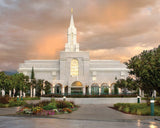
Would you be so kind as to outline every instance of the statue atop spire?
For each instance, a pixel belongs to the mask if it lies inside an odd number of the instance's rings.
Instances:
[[[71,8],[71,18],[70,23],[70,27],[76,27],[74,25],[73,12],[73,8]]]
[[[71,8],[71,14],[70,25],[68,29],[67,38],[68,36],[68,41],[65,46],[65,51],[68,52],[78,52],[79,50],[79,44],[77,42],[77,31],[74,24],[73,13],[73,8]]]
[[[71,8],[71,14],[73,14],[73,8]]]

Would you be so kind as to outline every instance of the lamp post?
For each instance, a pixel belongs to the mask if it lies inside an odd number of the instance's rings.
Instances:
[[[137,96],[137,103],[140,103],[140,96]]]
[[[154,99],[152,99],[150,100],[151,112],[151,116],[154,116]]]
[[[19,101],[19,94],[17,97],[17,101]]]
[[[66,101],[66,96],[63,96],[63,101]]]

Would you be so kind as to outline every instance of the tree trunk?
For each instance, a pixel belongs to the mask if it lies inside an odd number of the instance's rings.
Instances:
[[[9,97],[11,97],[11,90],[9,90]]]
[[[6,90],[2,89],[2,96],[5,96],[5,91]]]
[[[33,97],[35,97],[36,93],[36,89],[34,87],[33,92]]]
[[[32,84],[30,87],[30,97],[32,97]]]
[[[15,87],[13,90],[13,97],[15,97]]]
[[[140,88],[139,89],[139,96],[143,95],[142,94],[142,92]]]
[[[156,90],[154,90],[153,95],[153,97],[156,97]]]
[[[43,92],[41,88],[41,97],[43,94]]]
[[[23,97],[26,97],[26,95],[24,91],[23,93]]]
[[[140,91],[142,92],[142,97],[144,97],[144,90]]]
[[[20,90],[20,98],[22,95],[22,90]]]

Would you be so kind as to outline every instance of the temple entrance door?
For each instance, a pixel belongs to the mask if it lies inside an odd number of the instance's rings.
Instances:
[[[108,95],[109,93],[109,85],[106,84],[108,83],[103,83],[101,86],[101,94],[104,95]]]
[[[68,93],[68,86],[66,86],[65,89],[65,94],[67,97]]]
[[[91,95],[99,95],[99,87],[97,83],[93,83],[91,86]]]
[[[56,84],[55,87],[55,94],[61,94],[62,86],[61,84]]]
[[[80,81],[76,81],[72,83],[71,88],[71,95],[82,95],[83,93],[83,86],[81,82]]]
[[[87,85],[85,89],[86,89],[85,93],[86,91],[86,95],[89,95],[89,87]]]

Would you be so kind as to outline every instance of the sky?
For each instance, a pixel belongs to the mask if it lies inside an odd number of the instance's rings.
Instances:
[[[124,62],[128,60],[132,57],[138,54],[144,50],[148,50],[160,46],[160,0],[0,0],[0,71],[5,70],[14,70],[18,69],[19,64],[24,62],[26,60],[32,60],[36,59],[47,60],[58,59],[60,51],[64,51],[64,46],[67,41],[67,30],[69,26],[71,12],[70,11],[73,7],[74,20],[77,31],[78,42],[80,45],[80,50],[85,51],[89,51],[90,55],[90,59],[102,59],[117,60]]]

